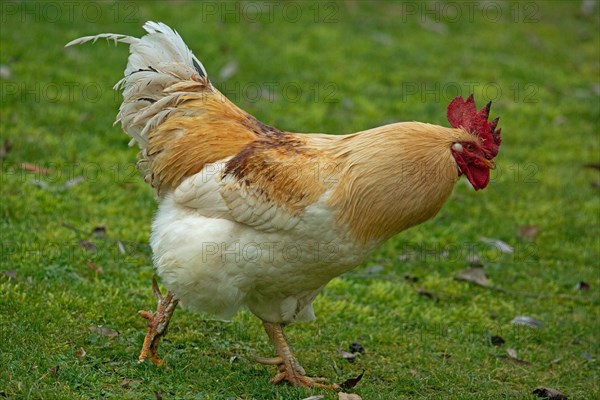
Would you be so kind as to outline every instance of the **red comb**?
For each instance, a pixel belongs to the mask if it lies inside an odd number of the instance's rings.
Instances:
[[[453,99],[449,105],[447,111],[447,117],[452,127],[457,128],[461,127],[469,132],[477,135],[483,141],[484,150],[491,159],[496,156],[501,142],[501,129],[496,129],[499,118],[496,118],[490,122],[488,122],[489,113],[491,105],[491,101],[478,112],[472,94],[465,100],[460,96]]]

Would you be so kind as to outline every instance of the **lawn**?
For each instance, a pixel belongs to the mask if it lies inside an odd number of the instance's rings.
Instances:
[[[151,288],[153,270],[148,241],[156,200],[135,168],[136,150],[127,146],[128,138],[113,122],[121,99],[111,86],[122,76],[128,49],[103,42],[64,50],[65,43],[79,36],[110,32],[140,36],[145,20],[159,20],[175,27],[205,66],[214,84],[236,103],[267,124],[292,131],[350,133],[394,121],[415,120],[447,125],[445,110],[453,96],[474,94],[478,105],[493,100],[492,116],[499,116],[504,140],[489,188],[476,193],[463,178],[437,218],[394,237],[354,271],[332,281],[315,303],[318,322],[290,326],[288,336],[309,374],[340,382],[365,372],[357,386],[346,390],[367,399],[534,399],[537,386],[557,389],[571,399],[599,398],[600,204],[600,12],[598,4],[586,8],[579,2],[345,2],[231,3],[168,1],[145,2],[4,2],[0,3],[0,155],[1,161],[0,398],[31,399],[301,399],[318,394],[336,400],[336,393],[269,385],[274,369],[254,363],[251,354],[273,355],[258,318],[243,311],[230,322],[214,321],[210,317],[178,309],[160,350],[168,367],[136,363],[146,326],[136,311],[156,307]],[[482,266],[489,282],[483,286],[454,277],[472,266]],[[352,363],[341,355],[355,341],[366,349]],[[511,324],[516,316],[528,316],[542,323],[537,327]]]

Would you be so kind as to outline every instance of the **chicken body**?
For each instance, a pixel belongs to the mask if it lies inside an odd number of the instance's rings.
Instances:
[[[164,194],[154,222],[151,242],[157,271],[165,286],[175,293],[186,307],[211,313],[223,318],[229,318],[242,306],[246,306],[264,321],[285,323],[314,319],[311,302],[321,289],[333,278],[355,267],[394,230],[417,223],[434,215],[449,194],[458,175],[450,156],[447,166],[435,165],[445,169],[446,175],[432,169],[428,183],[403,182],[399,175],[390,176],[397,189],[388,189],[378,180],[371,180],[372,187],[346,188],[362,176],[351,176],[359,164],[346,165],[348,156],[338,146],[364,155],[353,154],[365,163],[373,164],[389,150],[380,149],[374,155],[371,147],[354,148],[358,138],[335,136],[325,139],[318,137],[315,144],[307,135],[305,145],[318,150],[318,157],[305,161],[313,172],[322,168],[327,170],[315,201],[295,213],[286,209],[284,204],[272,204],[270,188],[262,186],[259,192],[252,191],[252,182],[225,174],[232,159],[206,165],[201,171],[183,180],[177,188]],[[277,177],[284,181],[300,179],[296,166],[274,158],[272,168],[285,170]],[[391,158],[397,157],[396,166],[414,175],[415,164],[402,162],[401,154],[389,154]],[[414,185],[410,193],[398,198],[389,196],[405,189],[404,184]],[[433,129],[427,125],[410,124],[406,128],[409,133],[411,128]],[[314,173],[308,172],[310,181],[321,179]],[[335,202],[349,202],[341,209]],[[346,197],[346,191],[352,192],[351,199]],[[326,142],[328,149],[318,149]],[[337,152],[343,160],[335,161]],[[360,135],[368,136],[376,133],[366,132]],[[431,190],[431,184],[435,185],[435,194]],[[411,202],[402,201],[412,196]]]
[[[453,152],[464,150],[460,145],[482,147],[481,138],[461,128],[451,128],[415,122],[393,124],[350,135],[300,134],[283,131],[264,124],[231,103],[212,86],[200,61],[192,54],[178,34],[164,24],[148,22],[144,27],[149,34],[139,39],[122,35],[106,34],[78,39],[69,44],[79,44],[102,37],[128,43],[131,53],[124,79],[116,85],[123,88],[124,99],[118,117],[125,131],[141,149],[139,165],[147,181],[156,189],[160,204],[152,228],[151,243],[156,271],[169,291],[168,317],[164,318],[164,299],[159,297],[160,324],[157,315],[143,314],[155,324],[163,335],[177,298],[190,309],[208,312],[221,318],[230,318],[241,307],[246,307],[261,319],[278,352],[278,358],[265,362],[279,365],[280,374],[274,380],[287,380],[296,385],[312,385],[291,353],[282,329],[285,324],[315,318],[311,302],[329,281],[360,264],[370,252],[394,234],[432,218],[446,201],[461,173]],[[151,351],[158,344],[148,335]],[[492,162],[482,158],[486,166]]]

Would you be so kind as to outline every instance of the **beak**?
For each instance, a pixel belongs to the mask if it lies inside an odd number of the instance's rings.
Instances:
[[[496,169],[496,163],[492,160],[488,159],[484,157],[482,157],[482,160],[487,167],[492,170]]]

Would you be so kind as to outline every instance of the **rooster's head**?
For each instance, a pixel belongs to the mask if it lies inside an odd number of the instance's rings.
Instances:
[[[451,150],[459,168],[460,174],[465,174],[470,182],[476,190],[485,188],[489,182],[490,170],[495,168],[494,158],[498,152],[501,141],[501,129],[496,129],[499,117],[488,123],[489,112],[491,105],[491,101],[478,112],[472,94],[465,100],[460,96],[455,98],[448,106],[447,117],[452,127],[463,129],[472,135],[473,140],[456,142],[452,144]]]

